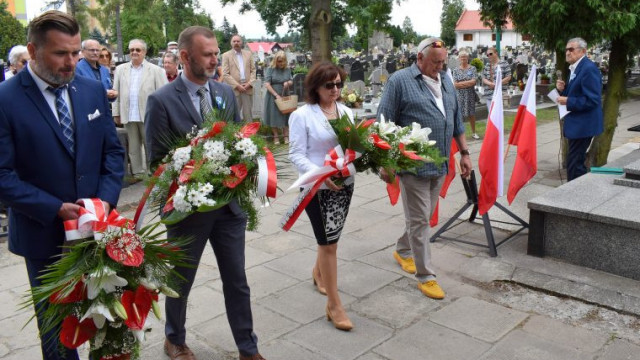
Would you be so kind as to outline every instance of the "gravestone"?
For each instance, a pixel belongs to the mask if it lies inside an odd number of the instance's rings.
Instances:
[[[358,80],[359,81],[345,83],[345,88],[351,89],[356,91],[356,92],[362,96],[364,95],[365,91],[365,85],[364,81]]]
[[[252,101],[253,101],[252,106],[252,119],[258,118],[262,118],[263,113],[264,99],[264,93],[266,92],[266,88],[263,88],[261,79],[257,79],[252,85],[255,90]]]
[[[306,74],[296,74],[294,75],[293,76],[293,93],[298,96],[298,101],[304,101],[305,95],[304,85],[304,81],[306,76]]]
[[[371,63],[373,68],[378,68],[380,65],[380,61],[378,59],[374,59]]]
[[[397,68],[396,60],[395,59],[391,59],[390,62],[388,58],[386,65],[386,69],[389,74],[391,74],[395,72]]]
[[[359,61],[354,61],[352,65],[351,66],[351,73],[350,78],[352,82],[357,81],[359,80],[364,81],[364,69],[362,63]]]
[[[389,72],[385,69],[378,68],[373,71],[369,79],[372,89],[372,93],[374,97],[378,96],[382,86],[385,84],[389,76]]]
[[[346,75],[350,75],[351,71],[351,63],[346,63],[342,65],[344,66],[343,67],[345,71],[348,74]]]
[[[365,60],[370,63],[371,62],[375,59],[374,58],[372,55],[367,55]]]
[[[306,64],[306,56],[304,55],[297,55],[296,58],[296,62],[299,64]]]

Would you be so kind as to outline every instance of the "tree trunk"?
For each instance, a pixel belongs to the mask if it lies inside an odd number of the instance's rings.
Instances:
[[[332,20],[331,7],[330,9],[331,0],[311,0],[311,14],[309,26],[310,30],[310,36],[312,52],[312,62],[315,64],[324,60],[331,60],[331,41],[330,37]]]
[[[629,48],[623,39],[618,38],[613,40],[610,55],[608,81],[606,89],[603,109],[604,115],[604,132],[595,138],[589,151],[588,158],[588,163],[592,166],[601,166],[607,163],[607,159],[619,115],[619,109],[621,101],[625,91],[625,73],[627,66],[627,59]]]
[[[124,61],[124,57],[123,50],[124,52],[123,44],[122,31],[121,27],[120,10],[121,5],[119,1],[115,6],[115,10],[116,32],[117,43],[118,57],[118,61]]]

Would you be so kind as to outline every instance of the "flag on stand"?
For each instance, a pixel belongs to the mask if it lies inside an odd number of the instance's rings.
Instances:
[[[478,160],[479,168],[482,179],[478,199],[478,209],[480,215],[484,215],[493,205],[498,197],[503,195],[504,168],[503,167],[504,135],[503,126],[504,118],[503,111],[502,88],[501,82],[502,78],[500,66],[496,67],[496,75],[495,86],[488,117],[485,135]]]
[[[508,143],[517,147],[517,154],[509,185],[507,196],[510,205],[519,191],[537,172],[537,147],[536,124],[536,94],[535,90],[536,66],[533,65],[521,100]]]
[[[439,196],[444,199],[446,196],[449,187],[451,183],[455,177],[456,169],[456,160],[454,155],[458,152],[458,148],[455,140],[452,140],[448,168],[448,172],[445,177],[443,185],[440,191]],[[439,197],[432,214],[430,221],[430,226],[433,227],[437,225],[438,223]]]

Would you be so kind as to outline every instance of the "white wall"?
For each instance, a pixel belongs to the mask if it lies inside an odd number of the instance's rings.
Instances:
[[[456,48],[459,49],[463,47],[474,49],[479,45],[482,46],[490,46],[495,45],[495,41],[492,40],[492,32],[487,30],[481,31],[456,31]],[[504,50],[504,47],[509,46],[516,47],[522,44],[522,37],[520,34],[513,31],[506,31],[502,33],[501,46]],[[463,35],[469,33],[473,34],[473,38],[472,41],[463,41]]]

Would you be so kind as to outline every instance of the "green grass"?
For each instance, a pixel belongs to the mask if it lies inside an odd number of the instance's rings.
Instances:
[[[537,125],[548,123],[554,121],[558,121],[558,112],[556,107],[551,107],[549,108],[541,109],[537,109],[536,113],[537,117]],[[504,120],[505,137],[508,136],[512,129],[516,113],[507,112],[509,113],[505,113]],[[486,129],[486,119],[484,120],[476,121],[475,125],[476,129],[476,133],[483,139]],[[465,122],[465,132],[467,140],[472,140],[471,136],[472,134],[469,122]]]

